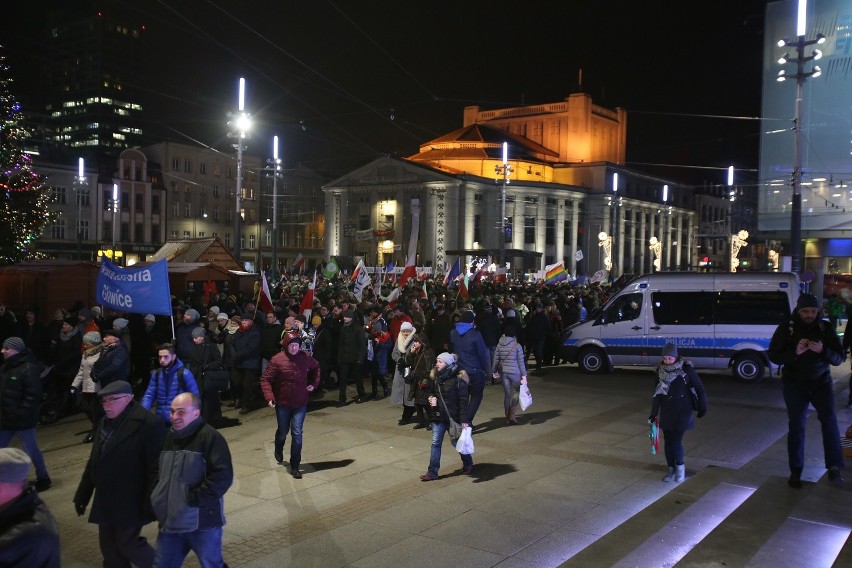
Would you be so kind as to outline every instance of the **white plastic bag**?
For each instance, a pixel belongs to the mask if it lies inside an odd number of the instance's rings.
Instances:
[[[522,411],[524,411],[532,405],[533,401],[531,393],[527,385],[521,385],[520,388],[519,400],[520,406]]]
[[[472,431],[471,427],[464,427],[456,445],[456,450],[461,454],[474,454],[474,445],[472,437]]]

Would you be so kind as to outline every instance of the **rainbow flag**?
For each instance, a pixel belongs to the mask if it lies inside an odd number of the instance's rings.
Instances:
[[[560,262],[555,264],[546,266],[545,271],[545,284],[550,285],[555,284],[561,281],[567,280],[567,274],[564,266],[564,262]]]

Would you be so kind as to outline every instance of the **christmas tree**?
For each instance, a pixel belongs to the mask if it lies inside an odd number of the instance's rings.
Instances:
[[[47,208],[51,200],[51,189],[42,176],[32,170],[31,157],[24,152],[25,133],[22,126],[23,117],[20,105],[11,92],[12,81],[11,72],[4,56],[0,53],[0,266],[41,257],[34,249],[35,242],[41,235],[47,225],[53,223],[55,214]]]

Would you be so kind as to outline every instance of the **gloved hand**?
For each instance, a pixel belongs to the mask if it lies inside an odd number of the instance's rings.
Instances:
[[[702,410],[698,412],[697,415],[698,418],[702,418],[706,413],[706,410]]]
[[[82,516],[85,514],[86,506],[82,504],[75,502],[74,505],[76,513],[77,511],[78,516]]]
[[[75,387],[70,387],[69,391],[72,396],[76,395],[77,391],[77,388]]]
[[[648,423],[654,423],[656,416],[654,415],[650,415],[648,419]]]

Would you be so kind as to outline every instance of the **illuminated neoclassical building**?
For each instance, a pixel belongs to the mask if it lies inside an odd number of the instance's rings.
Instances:
[[[474,257],[498,256],[500,249],[503,176],[503,142],[507,143],[509,172],[505,198],[507,259],[512,270],[537,270],[562,259],[571,274],[591,274],[604,267],[604,253],[597,236],[602,232],[612,235],[612,258],[614,274],[651,272],[654,258],[648,245],[652,236],[662,243],[661,267],[675,269],[692,265],[693,213],[683,207],[686,199],[677,184],[625,169],[626,111],[606,109],[593,104],[588,94],[576,93],[561,102],[495,110],[466,107],[463,128],[422,144],[418,153],[404,159],[382,157],[324,186],[326,196],[326,255],[364,258],[368,266],[404,261],[410,232],[412,199],[418,199],[421,209],[417,264],[440,270],[461,255],[467,263]]]

